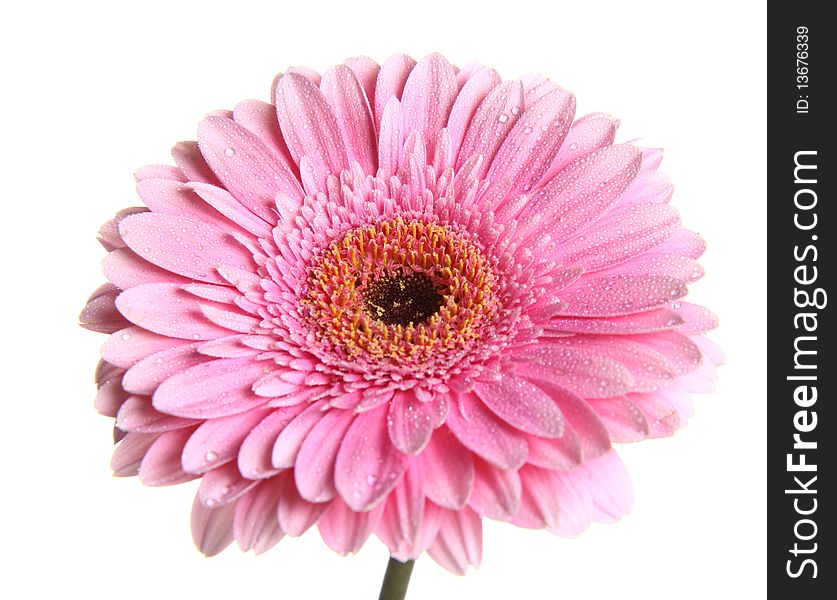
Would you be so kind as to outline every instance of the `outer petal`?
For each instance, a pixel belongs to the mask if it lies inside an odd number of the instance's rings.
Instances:
[[[270,369],[271,365],[263,361],[254,362],[249,357],[240,359],[220,359],[198,365],[171,377],[162,383],[153,396],[154,407],[159,410],[177,416],[197,418],[214,418],[241,413],[266,403],[265,399],[255,395],[251,389],[252,383]]]
[[[207,508],[196,497],[192,507],[191,526],[193,539],[199,550],[207,556],[214,556],[224,550],[233,540],[233,520],[235,504],[229,504],[216,508]]]
[[[330,69],[325,73],[320,87],[336,118],[349,158],[358,162],[366,174],[374,174],[377,169],[375,130],[370,108],[360,83],[350,68],[344,65],[339,65]]]
[[[204,317],[197,298],[183,290],[180,285],[167,283],[143,284],[122,292],[116,300],[116,307],[128,320],[152,332],[166,336],[194,340],[207,340],[229,335],[230,331],[214,324]]]
[[[249,210],[271,224],[276,224],[277,217],[276,195],[293,200],[298,207],[302,199],[302,189],[292,172],[283,166],[281,158],[253,134],[230,119],[210,116],[199,125],[198,138],[201,151],[212,169],[227,189]],[[284,205],[279,212],[286,212],[294,207]]]
[[[475,477],[474,464],[471,452],[461,445],[447,427],[443,426],[434,432],[428,444],[419,457],[422,471],[425,475],[424,492],[428,498],[441,507],[457,510],[461,509],[469,500]]]
[[[515,469],[522,465],[527,455],[527,445],[525,437],[500,421],[475,397],[470,395],[459,395],[457,400],[453,401],[448,412],[447,426],[462,444],[489,462],[503,469]]]
[[[334,485],[334,469],[336,457],[347,430],[355,418],[353,411],[332,409],[325,413],[306,436],[301,446],[294,465],[294,471],[297,488],[302,498],[311,502],[324,502],[332,499],[336,492]]]
[[[195,479],[196,475],[185,472],[181,466],[181,455],[184,446],[194,430],[190,428],[166,432],[159,436],[149,448],[144,457],[139,469],[140,480],[146,485],[154,486],[178,484]]]
[[[308,79],[293,73],[286,73],[278,82],[276,90],[276,104],[279,123],[291,154],[298,164],[303,156],[310,160],[318,183],[324,191],[327,175],[337,175],[348,166],[346,149],[335,117],[322,94]]]
[[[182,461],[183,469],[190,473],[203,473],[235,459],[241,444],[252,428],[264,418],[270,409],[257,409],[246,412],[221,418],[212,419],[205,422],[191,435],[182,452]]]
[[[564,429],[564,420],[560,411],[549,395],[530,382],[507,374],[496,382],[478,382],[475,387],[475,392],[489,409],[505,421],[521,431],[546,438],[560,438]]]
[[[390,441],[387,431],[387,406],[382,406],[358,415],[348,430],[338,453],[335,466],[335,481],[337,490],[352,511],[368,511],[374,506],[397,484],[407,465],[407,456],[395,448]]]
[[[328,546],[341,555],[358,552],[379,522],[384,508],[383,504],[365,512],[355,512],[338,499],[331,502],[329,509],[319,519],[318,526],[321,536]]]
[[[235,503],[233,526],[234,536],[242,550],[246,551],[252,549],[257,554],[261,554],[272,547],[281,540],[284,534],[279,525],[276,510],[279,495],[278,484],[277,480],[267,480],[262,482]]]
[[[420,132],[425,143],[428,156],[432,156],[437,132],[445,126],[458,90],[454,68],[441,54],[431,54],[421,60],[412,70],[405,84],[401,98],[404,114],[406,132],[416,130]]]
[[[465,509],[460,511],[445,511],[442,516],[438,534],[433,544],[428,548],[428,552],[435,561],[448,570],[456,574],[464,574],[469,565],[480,566],[482,551],[482,530],[481,521],[474,511]]]
[[[395,447],[406,454],[419,454],[429,440],[434,428],[439,426],[444,420],[447,410],[447,402],[439,399],[426,402],[419,401],[412,391],[395,393],[390,403],[387,423],[390,439]]]
[[[377,79],[375,91],[374,106],[376,128],[380,130],[382,116],[385,108],[391,98],[401,99],[404,86],[410,73],[416,64],[415,60],[405,54],[394,54],[385,61],[380,70]]]

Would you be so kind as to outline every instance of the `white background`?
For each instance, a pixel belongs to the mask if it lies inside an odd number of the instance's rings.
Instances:
[[[409,598],[706,598],[762,598],[765,594],[765,105],[765,18],[763,2],[478,2],[404,0],[388,2],[143,2],[20,2],[4,7],[0,36],[2,79],[2,301],[2,526],[0,595],[8,599],[60,597],[111,598],[375,598],[388,553],[375,538],[356,557],[340,558],[325,547],[314,531],[255,558],[231,548],[215,559],[204,559],[193,547],[188,527],[193,486],[159,489],[109,477],[111,421],[94,413],[92,372],[103,337],[76,327],[77,314],[89,292],[103,281],[98,265],[104,253],[94,238],[99,225],[121,207],[136,204],[132,172],[146,163],[169,162],[168,149],[175,141],[192,138],[202,114],[249,97],[266,99],[272,75],[295,63],[321,69],[363,53],[381,62],[394,50],[418,57],[439,50],[459,66],[477,58],[509,78],[533,71],[543,72],[577,94],[580,111],[607,111],[622,118],[621,140],[638,137],[667,149],[663,167],[677,184],[674,200],[688,226],[704,235],[710,247],[702,260],[708,275],[692,288],[691,298],[719,313],[723,325],[713,336],[729,354],[714,395],[697,397],[693,421],[673,438],[621,447],[636,488],[635,510],[618,525],[595,525],[575,541],[488,522],[482,567],[463,578],[450,575],[425,556],[417,562]]]

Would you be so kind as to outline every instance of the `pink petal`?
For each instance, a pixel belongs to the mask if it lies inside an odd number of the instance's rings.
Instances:
[[[298,405],[281,408],[275,408],[257,425],[250,432],[243,442],[238,455],[238,466],[243,476],[252,479],[260,479],[275,475],[279,470],[273,467],[272,460],[273,447],[279,434],[303,409],[305,405]]]
[[[551,478],[558,500],[558,523],[551,528],[552,532],[565,537],[574,537],[588,528],[595,514],[595,510],[588,482],[588,477],[584,476],[584,467],[564,473],[552,473]]]
[[[270,409],[255,409],[243,413],[209,420],[204,422],[191,436],[182,453],[182,465],[184,470],[190,473],[202,473],[234,460],[243,441],[255,425],[262,420]]]
[[[429,440],[434,428],[439,426],[444,420],[447,410],[447,402],[443,400],[437,400],[426,402],[419,401],[411,390],[403,392],[396,392],[390,404],[387,424],[390,439],[395,447],[406,454],[418,454],[425,446]]]
[[[207,224],[186,218],[153,213],[142,213],[124,219],[120,224],[120,232],[127,245],[139,255],[157,266],[192,279],[214,283],[227,283],[217,272],[217,268],[222,265],[254,270],[255,266],[251,253],[226,233]]]
[[[376,172],[377,165],[375,129],[370,108],[360,83],[350,68],[344,65],[338,65],[325,72],[320,88],[336,119],[349,159],[357,161],[365,173],[372,174]]]
[[[481,521],[474,511],[466,509],[459,511],[443,511],[440,526],[434,543],[428,548],[428,552],[433,559],[443,567],[456,574],[464,574],[469,565],[479,566],[482,555],[482,530]]]
[[[552,471],[541,469],[530,465],[526,465],[520,469],[519,475],[521,480],[522,491],[519,509],[511,520],[512,523],[520,527],[531,528],[555,527],[558,523],[559,503],[558,489]]]
[[[109,337],[102,349],[102,355],[109,363],[125,368],[132,366],[147,356],[172,347],[184,344],[183,340],[158,335],[136,326],[131,326],[114,333]]]
[[[162,383],[153,396],[154,405],[158,410],[177,416],[196,418],[216,418],[241,413],[264,404],[265,400],[251,392],[252,382],[272,367],[269,362],[262,361],[254,362],[248,358],[239,359],[220,359],[201,364],[174,375]]]
[[[384,506],[382,504],[366,512],[355,512],[338,499],[332,501],[329,507],[318,521],[318,527],[321,535],[326,544],[333,550],[342,555],[359,551],[380,520]]]
[[[337,455],[335,466],[335,482],[337,490],[351,510],[360,511],[368,511],[377,504],[397,484],[407,465],[407,456],[392,446],[387,431],[387,406],[381,406],[358,415],[347,431]]]
[[[187,181],[210,183],[214,185],[219,183],[215,175],[207,164],[200,152],[197,142],[191,141],[178,142],[173,148],[171,152],[173,159],[185,176]]]
[[[376,83],[380,70],[380,66],[373,60],[366,56],[359,56],[345,60],[344,64],[351,69],[354,74],[361,85],[367,100],[371,108],[374,108],[374,103]]]
[[[300,449],[306,437],[314,426],[325,416],[324,405],[323,401],[310,404],[290,421],[278,435],[273,447],[271,461],[274,468],[291,468],[295,462]]]
[[[185,419],[162,413],[154,409],[150,398],[143,396],[130,396],[121,406],[117,415],[116,426],[122,430],[128,432],[134,431],[147,433],[160,432],[184,428],[199,422],[192,419]]]
[[[111,463],[111,467],[114,472],[114,476],[121,477],[127,477],[137,475],[142,460],[148,449],[159,436],[159,433],[139,433],[129,432],[117,445],[112,457]]]
[[[587,402],[571,392],[551,382],[540,380],[537,385],[549,394],[559,407],[568,425],[577,436],[584,459],[596,457],[601,455],[609,450],[611,445],[607,430]]]
[[[482,155],[484,161],[476,171],[477,177],[484,177],[488,170],[500,146],[519,118],[523,105],[523,88],[519,81],[509,81],[499,85],[489,92],[477,109],[466,131],[458,156],[456,165],[458,170],[462,168],[466,161],[476,154]]]
[[[297,168],[283,138],[277,119],[276,110],[274,105],[257,100],[245,100],[238,103],[233,112],[233,120],[256,135],[265,145],[269,147],[285,169],[293,173]]]
[[[448,411],[447,424],[451,431],[462,444],[489,462],[503,469],[515,469],[522,465],[527,455],[527,446],[525,437],[497,419],[474,395],[458,395],[458,400],[453,402]]]
[[[199,344],[197,349],[199,353],[206,356],[218,358],[235,358],[251,356],[256,356],[260,351],[245,344],[252,340],[254,336],[243,334],[235,334],[226,337],[208,341]]]
[[[501,78],[495,70],[486,68],[481,68],[468,78],[458,94],[451,109],[447,124],[447,128],[451,139],[451,145],[454,156],[454,162],[464,139],[466,131],[479,105],[492,89],[501,84]]]
[[[633,503],[633,494],[631,481],[623,463],[615,452],[610,452],[598,458],[585,462],[582,468],[586,472],[595,510],[595,520],[602,522],[614,522],[629,512]]]
[[[703,358],[701,351],[695,343],[688,337],[678,332],[672,331],[631,336],[627,338],[645,345],[664,356],[671,365],[675,368],[677,373],[682,375],[695,370],[701,365]]]
[[[607,429],[612,440],[620,443],[638,441],[646,438],[650,433],[649,425],[642,412],[634,403],[624,397],[594,399],[587,401],[602,421]]]
[[[196,298],[182,289],[180,285],[165,283],[139,285],[122,292],[116,300],[116,307],[130,321],[152,332],[171,337],[194,340],[206,340],[229,335],[229,331],[212,323],[203,316],[200,309],[200,304]]]
[[[679,227],[680,219],[678,212],[669,205],[642,205],[628,208],[617,213],[613,213],[576,237],[563,242],[551,258],[562,264],[577,266],[592,271],[605,268],[637,256],[659,244],[673,233]]]
[[[212,169],[229,192],[253,213],[272,224],[277,223],[277,194],[292,201],[292,206],[279,207],[281,212],[301,204],[302,191],[298,181],[290,170],[283,166],[281,158],[253,134],[230,119],[210,116],[204,119],[198,127],[198,140],[201,151]]]
[[[631,390],[634,382],[630,372],[619,363],[585,350],[558,344],[542,343],[527,346],[514,354],[513,358],[520,366],[515,369],[522,375],[536,379],[550,380],[586,398],[596,397],[609,397],[623,394]]]
[[[121,375],[101,384],[98,389],[94,404],[95,407],[99,413],[108,416],[115,417],[120,409],[129,398],[129,393],[125,391],[122,385],[122,379]]]
[[[424,482],[424,492],[428,498],[441,507],[457,510],[461,509],[468,502],[474,482],[474,463],[471,452],[461,445],[447,427],[441,427],[435,431],[425,449],[419,456],[422,472],[426,474]]]
[[[80,324],[87,329],[102,333],[113,333],[127,327],[129,324],[117,308],[115,301],[117,296],[121,291],[111,284],[105,284],[96,290],[91,296],[79,316]]]
[[[139,469],[139,478],[145,485],[154,486],[173,485],[195,479],[197,475],[186,473],[181,466],[181,455],[184,446],[194,430],[190,428],[166,432],[159,436],[146,452]]]
[[[517,472],[496,468],[482,461],[477,461],[473,492],[469,501],[469,506],[479,515],[497,520],[505,521],[511,518],[518,510],[522,493],[521,480]]]
[[[391,98],[384,109],[379,125],[378,154],[380,163],[378,177],[386,177],[394,175],[397,171],[404,141],[401,106],[397,98]]]
[[[134,175],[136,181],[141,181],[145,179],[153,179],[157,178],[170,179],[183,182],[187,180],[183,173],[179,168],[168,165],[147,165],[137,170]]]
[[[458,90],[455,71],[448,61],[441,54],[435,53],[425,57],[413,68],[405,84],[401,98],[404,114],[404,125],[407,132],[415,130],[420,132],[425,143],[428,155],[433,156],[436,134],[446,123]]]
[[[192,509],[191,521],[192,537],[199,550],[207,556],[214,556],[224,550],[233,540],[233,519],[235,504],[229,504],[216,508],[206,508],[196,496]]]
[[[124,376],[123,385],[126,391],[135,394],[144,394],[149,395],[153,393],[161,382],[176,373],[210,360],[196,351],[197,343],[178,346],[161,351],[145,358],[129,369]]]
[[[549,395],[527,380],[506,374],[495,382],[478,382],[475,386],[475,393],[489,409],[502,419],[520,431],[547,438],[560,438],[564,430],[564,420],[560,411]]]
[[[552,331],[591,334],[628,334],[645,333],[665,330],[677,327],[682,323],[682,319],[676,312],[666,309],[656,309],[650,311],[614,317],[601,317],[593,318],[557,316],[550,321],[548,329]]]
[[[527,192],[541,179],[560,148],[571,125],[575,110],[575,97],[567,91],[558,88],[540,98],[535,104],[525,110],[506,137],[493,160],[486,176],[491,182],[506,178],[513,183],[507,195],[514,196],[521,192]]]
[[[375,120],[377,129],[381,130],[381,121],[384,109],[392,97],[400,99],[408,76],[416,64],[415,60],[403,54],[394,54],[385,61],[379,72],[376,84],[374,103]]]
[[[526,461],[539,467],[556,470],[570,470],[581,464],[583,458],[581,444],[578,436],[568,427],[560,439],[547,439],[530,436],[526,439],[530,450]]]
[[[300,495],[306,500],[317,503],[324,502],[332,499],[336,492],[334,485],[334,467],[337,454],[346,432],[354,419],[355,415],[352,411],[332,409],[324,414],[306,436],[300,448],[294,464],[295,481]]]
[[[390,540],[387,544],[394,547],[412,547],[417,542],[425,505],[424,496],[422,492],[422,477],[415,465],[411,465],[399,483],[388,496],[378,531],[385,530],[389,533]]]
[[[321,503],[317,504],[306,501],[300,497],[296,488],[293,475],[289,472],[285,475],[279,477],[283,483],[280,490],[277,511],[278,519],[281,527],[288,535],[296,537],[301,535],[317,522],[325,511],[331,505],[327,503]]]
[[[110,252],[117,249],[126,247],[120,236],[118,230],[118,224],[124,218],[130,215],[149,211],[144,207],[129,207],[118,212],[115,218],[108,221],[100,228],[98,240],[104,248]]]
[[[595,113],[579,118],[571,127],[561,147],[541,180],[541,184],[545,184],[574,161],[586,155],[612,144],[615,136],[619,121],[607,115],[600,113]]]
[[[709,310],[701,306],[684,302],[679,302],[671,307],[682,319],[683,323],[678,327],[678,331],[684,334],[689,334],[702,333],[708,331],[717,327],[719,323],[718,318]]]
[[[598,336],[578,335],[571,338],[565,338],[557,343],[580,347],[587,351],[599,354],[620,363],[629,370],[634,380],[633,391],[650,391],[670,387],[676,379],[677,371],[665,356],[627,336]]]
[[[327,175],[337,175],[348,166],[346,151],[335,117],[319,89],[306,78],[292,73],[286,73],[278,82],[276,92],[277,116],[284,136],[294,160],[298,163],[303,156],[307,157],[312,163],[318,185],[324,190]]]
[[[243,552],[252,549],[257,555],[266,551],[277,544],[284,536],[277,519],[276,510],[278,499],[278,483],[274,480],[267,480],[260,483],[235,503],[233,526],[234,536]]]
[[[223,229],[229,228],[229,222],[191,190],[185,183],[164,179],[147,179],[137,183],[136,189],[145,204],[155,213],[187,218]]]
[[[687,292],[686,286],[679,280],[666,276],[642,275],[585,276],[576,284],[562,292],[561,299],[567,307],[563,313],[569,316],[586,317],[602,317],[619,316],[659,308],[665,304],[683,297]]]
[[[150,263],[128,248],[120,248],[111,252],[103,259],[102,268],[103,273],[108,280],[121,289],[126,289],[147,283],[169,282],[176,283],[186,283],[190,280]]]
[[[236,500],[259,483],[258,482],[243,478],[234,462],[231,462],[204,473],[201,479],[201,484],[198,490],[198,498],[206,507],[216,507]]]
[[[641,153],[633,146],[622,144],[607,147],[581,158],[556,175],[546,186],[532,196],[532,200],[518,218],[521,230],[532,234],[537,233],[550,235],[554,242],[563,241],[576,232],[581,226],[594,222],[614,204],[636,175],[641,161]],[[577,265],[565,263],[568,267]]]
[[[265,220],[257,216],[242,204],[231,194],[222,188],[204,183],[192,183],[188,186],[193,190],[207,203],[228,219],[243,229],[259,237],[268,238],[272,235],[272,226]]]

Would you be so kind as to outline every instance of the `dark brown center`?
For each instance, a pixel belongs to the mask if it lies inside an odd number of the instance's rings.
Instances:
[[[436,313],[442,303],[443,297],[438,288],[427,275],[420,273],[400,273],[376,279],[369,284],[363,294],[364,306],[369,315],[388,325],[401,325],[406,327],[411,323],[418,325]]]

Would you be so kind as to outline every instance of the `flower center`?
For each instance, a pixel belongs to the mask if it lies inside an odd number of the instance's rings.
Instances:
[[[380,278],[370,282],[362,295],[367,313],[388,325],[408,326],[422,323],[437,312],[443,300],[443,294],[425,273],[400,273]]]
[[[309,264],[306,290],[302,290],[301,305],[303,315],[312,326],[317,344],[325,353],[351,361],[362,360],[382,366],[388,364],[431,373],[436,368],[444,368],[463,355],[494,319],[501,305],[496,293],[500,286],[492,261],[484,255],[470,234],[456,227],[403,216],[353,228],[314,255]]]

